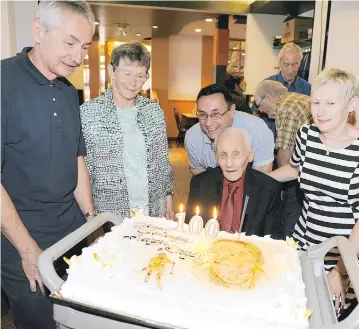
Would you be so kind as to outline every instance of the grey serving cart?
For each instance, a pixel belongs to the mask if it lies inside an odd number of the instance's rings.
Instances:
[[[110,213],[102,213],[42,253],[39,259],[39,269],[42,280],[50,291],[54,307],[54,318],[59,328],[82,329],[137,329],[141,328],[166,329],[174,329],[170,325],[133,317],[125,314],[116,314],[65,299],[56,294],[64,282],[56,273],[53,263],[67,251],[107,222],[112,223],[116,225],[122,223],[122,218]],[[307,306],[314,310],[309,320],[309,329],[359,329],[359,305],[344,321],[338,322],[335,313],[324,269],[323,262],[324,255],[332,248],[337,246],[340,252],[357,296],[359,296],[359,263],[352,247],[347,239],[343,237],[336,237],[327,240],[321,244],[310,248],[305,252],[301,253],[300,258],[302,266],[303,278],[306,288]]]

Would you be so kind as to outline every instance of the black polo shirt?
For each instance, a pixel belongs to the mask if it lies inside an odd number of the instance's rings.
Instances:
[[[59,78],[53,81],[47,80],[31,62],[27,54],[32,48],[25,48],[22,52],[11,58],[1,61],[1,169],[2,173],[1,181],[11,198],[23,222],[32,236],[38,243],[41,248],[45,249],[83,224],[84,218],[74,198],[74,191],[77,185],[78,176],[77,157],[85,155],[85,146],[80,123],[78,96],[76,90],[65,78]],[[12,259],[15,250],[4,236],[2,242],[2,262]]]

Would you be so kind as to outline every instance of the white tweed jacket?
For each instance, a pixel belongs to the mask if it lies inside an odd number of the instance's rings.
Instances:
[[[122,158],[124,146],[123,136],[116,112],[117,109],[113,101],[111,86],[104,95],[84,103],[80,108],[83,133],[86,145],[87,154],[85,158],[91,180],[95,209],[99,212],[109,211],[125,217],[130,216],[129,199]],[[147,98],[138,95],[136,99],[136,105],[138,109],[137,122],[145,140],[146,149],[149,201],[149,215],[156,217],[164,217],[166,212],[167,196],[173,189],[173,176],[168,155],[168,145],[163,111],[158,104]]]

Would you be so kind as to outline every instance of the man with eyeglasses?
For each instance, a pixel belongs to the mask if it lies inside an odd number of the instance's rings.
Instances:
[[[270,119],[275,119],[276,133],[275,145],[277,152],[277,166],[281,167],[289,163],[296,141],[296,136],[297,132],[301,126],[312,122],[311,107],[311,101],[309,96],[299,94],[292,92],[288,92],[287,88],[277,81],[264,80],[258,85],[255,92],[254,97],[260,112],[267,114]],[[302,206],[303,195],[299,188],[299,183],[295,180],[283,184],[283,223],[285,235],[291,236],[294,231],[294,226],[299,218]]]
[[[242,128],[247,131],[252,141],[254,152],[253,168],[262,172],[267,173],[271,172],[274,158],[274,142],[271,132],[262,120],[252,115],[243,112],[235,111],[235,106],[230,91],[224,87],[214,84],[201,89],[197,97],[197,115],[200,121],[195,125],[186,133],[185,140],[185,146],[189,159],[191,173],[195,175],[204,171],[209,167],[217,167],[215,152],[214,141],[222,132],[225,128],[230,127]]]

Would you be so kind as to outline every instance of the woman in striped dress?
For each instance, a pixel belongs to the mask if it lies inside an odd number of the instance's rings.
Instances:
[[[344,236],[354,240],[353,228],[359,217],[359,129],[355,127],[355,109],[359,102],[358,98],[359,94],[358,84],[354,76],[346,72],[335,69],[330,69],[322,72],[315,80],[312,87],[312,114],[315,125],[305,125],[298,131],[296,144],[290,164],[272,172],[270,176],[282,182],[292,180],[297,178],[305,195],[304,204],[301,215],[295,227],[293,238],[298,242],[300,247],[304,250],[309,246],[318,244],[333,236]],[[344,274],[345,270],[336,249],[328,253],[325,260],[325,267],[330,288],[337,308],[339,308],[340,301],[347,297],[347,303],[357,304],[352,288],[347,290],[348,282]]]

